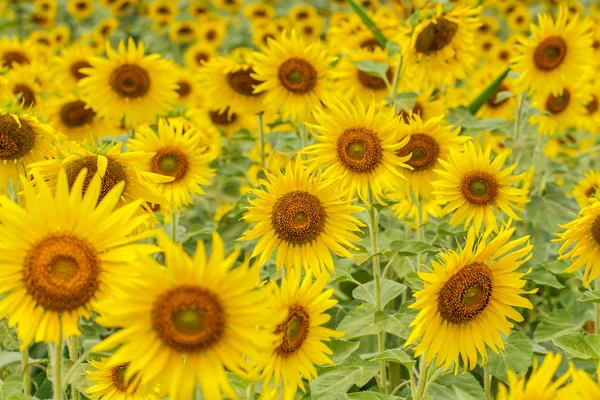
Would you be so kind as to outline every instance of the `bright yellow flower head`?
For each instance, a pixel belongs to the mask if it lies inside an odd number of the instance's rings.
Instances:
[[[159,388],[152,386],[144,386],[140,385],[140,377],[137,375],[128,380],[125,379],[125,374],[129,363],[113,366],[108,365],[108,359],[104,358],[100,361],[89,360],[89,364],[93,369],[85,371],[89,380],[92,384],[86,391],[86,395],[92,399],[108,398],[116,400],[158,400],[157,396]]]

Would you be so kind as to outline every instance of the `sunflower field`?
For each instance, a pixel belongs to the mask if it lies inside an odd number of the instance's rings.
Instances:
[[[600,400],[600,161],[600,0],[0,0],[0,400],[189,400],[300,400]]]

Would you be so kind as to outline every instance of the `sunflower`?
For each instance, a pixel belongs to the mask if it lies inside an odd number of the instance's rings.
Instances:
[[[571,22],[567,22],[568,11],[566,6],[561,5],[555,22],[549,14],[542,14],[538,16],[538,26],[532,25],[531,30],[532,38],[520,37],[519,54],[513,60],[512,70],[521,74],[517,79],[517,83],[524,88],[529,88],[534,92],[542,90],[558,95],[563,87],[581,75],[585,68],[589,63],[592,46],[591,26],[589,20],[579,20],[575,18]]]
[[[532,96],[532,106],[537,109],[546,113],[532,115],[529,119],[530,124],[537,125],[538,133],[545,135],[551,135],[562,134],[567,128],[575,126],[583,120],[587,114],[586,106],[592,99],[591,93],[580,84],[574,84],[569,82],[556,92],[553,92],[549,89],[541,89]]]
[[[310,42],[316,41],[320,41],[323,30],[325,26],[325,20],[320,17],[316,18],[313,18],[306,21],[300,22],[293,25],[294,28],[305,41]]]
[[[150,230],[133,237],[129,235],[145,222],[147,216],[133,216],[142,203],[138,201],[114,211],[123,187],[120,183],[112,190],[106,193],[103,200],[97,205],[97,199],[101,191],[101,182],[98,176],[86,181],[86,175],[82,173],[69,185],[67,172],[63,170],[58,175],[53,196],[46,182],[38,176],[34,183],[22,177],[23,196],[27,207],[23,209],[6,197],[0,197],[0,205],[4,210],[0,215],[0,258],[3,268],[0,276],[2,299],[0,303],[0,316],[7,317],[10,328],[16,325],[22,351],[34,341],[60,343],[62,336],[69,337],[80,334],[78,324],[80,317],[89,318],[96,302],[106,296],[113,295],[123,290],[119,285],[127,283],[135,276],[130,263],[138,257],[138,252],[148,254],[156,251],[156,246],[148,244],[135,244],[139,239],[151,237],[154,233]],[[82,196],[83,187],[87,182],[87,192]]]
[[[169,0],[158,0],[153,2],[147,6],[147,16],[156,22],[160,23],[163,22],[170,23],[174,21],[177,16],[179,10],[177,4]]]
[[[453,362],[457,374],[461,357],[465,369],[472,370],[477,364],[479,354],[484,365],[487,361],[486,345],[498,354],[497,347],[505,350],[501,333],[508,336],[514,325],[507,318],[520,322],[524,319],[513,307],[533,308],[531,303],[520,295],[536,292],[522,290],[526,282],[523,278],[526,273],[515,272],[519,267],[530,259],[532,247],[528,242],[529,236],[509,241],[516,228],[503,227],[488,244],[489,229],[476,244],[476,229],[470,227],[464,248],[459,248],[459,253],[451,249],[440,255],[437,261],[432,260],[432,269],[428,272],[418,272],[419,277],[424,281],[424,288],[414,294],[416,301],[409,307],[420,311],[411,324],[414,328],[406,342],[405,347],[421,339],[415,347],[415,358],[424,353],[424,362],[431,362],[436,355],[436,367],[443,365],[445,371]]]
[[[191,69],[195,69],[204,67],[204,64],[214,57],[217,53],[216,46],[208,45],[201,41],[199,41],[194,44],[187,47],[184,53],[184,62],[187,67]]]
[[[482,148],[471,143],[467,143],[464,152],[451,149],[447,160],[439,160],[443,168],[434,171],[439,174],[439,179],[431,184],[435,189],[432,194],[436,195],[440,204],[446,204],[443,209],[443,215],[453,212],[449,222],[454,225],[464,221],[465,229],[471,222],[477,232],[484,224],[487,229],[498,230],[496,216],[502,211],[514,220],[521,220],[514,210],[520,210],[524,204],[528,202],[527,194],[524,190],[511,186],[524,178],[525,174],[511,175],[515,168],[516,163],[502,170],[506,157],[506,153],[499,154],[490,162],[491,147]]]
[[[95,111],[87,106],[85,102],[79,97],[72,95],[62,97],[54,96],[47,97],[42,104],[43,113],[50,126],[67,136],[69,140],[76,141],[86,141],[93,142],[98,138],[109,136],[117,136],[121,133],[118,127],[118,121],[112,121],[101,118],[97,118]]]
[[[58,25],[50,32],[50,36],[54,47],[57,48],[61,48],[70,41],[71,37],[71,31],[67,26],[63,25]]]
[[[337,79],[335,83],[341,95],[347,96],[351,99],[359,98],[365,104],[371,101],[373,97],[378,104],[384,101],[385,97],[389,94],[388,84],[391,84],[394,78],[396,61],[394,59],[390,59],[385,51],[378,48],[373,51],[363,49],[359,49],[344,56],[337,65],[335,75]],[[367,61],[387,64],[388,68],[386,72],[387,81],[381,78],[362,71],[355,63]]]
[[[18,38],[14,37],[11,39],[7,37],[2,37],[0,40],[0,67],[8,68],[12,68],[14,64],[23,65],[30,64],[36,60],[35,49],[31,43],[21,43]]]
[[[177,99],[177,87],[172,73],[173,67],[172,63],[155,54],[144,56],[144,46],[141,42],[136,46],[132,38],[129,38],[127,49],[123,41],[121,41],[116,52],[108,43],[106,49],[108,59],[100,58],[92,58],[89,63],[93,66],[80,71],[88,75],[79,82],[79,86],[83,95],[98,115],[114,119],[120,119],[124,117],[126,126],[136,126],[145,122],[152,122],[158,114],[169,110]]]
[[[242,8],[243,4],[243,0],[213,0],[214,7],[220,10],[225,10],[233,13],[237,11]]]
[[[177,119],[182,121],[184,131],[194,128],[202,138],[199,144],[199,148],[204,148],[205,153],[211,152],[217,156],[221,155],[222,151],[221,135],[219,130],[215,128],[211,122],[197,116],[198,111],[193,109],[186,112],[185,116],[173,117],[169,117],[168,120]]]
[[[411,115],[417,115],[424,121],[446,114],[447,108],[445,105],[444,97],[437,91],[432,90],[428,91],[423,91],[417,95],[413,107],[409,110],[401,110],[397,113],[407,125],[411,119]],[[400,92],[409,92],[413,90],[403,85],[400,85]]]
[[[571,362],[568,375],[570,375],[571,383],[558,391],[556,400],[570,400],[574,399],[589,400],[595,400],[600,398],[600,385],[583,370],[576,369]]]
[[[285,266],[289,268],[302,268],[313,271],[317,276],[324,275],[326,271],[335,272],[332,252],[342,257],[352,258],[352,254],[345,247],[355,248],[350,242],[360,240],[354,232],[360,232],[359,226],[365,226],[351,214],[363,211],[362,207],[351,205],[354,199],[348,196],[348,189],[340,190],[337,179],[327,179],[319,172],[306,170],[300,157],[293,166],[290,162],[285,170],[275,175],[265,171],[268,181],[258,181],[266,187],[251,192],[258,197],[248,199],[250,205],[242,219],[250,223],[256,223],[238,240],[258,240],[251,257],[259,256],[259,264],[264,264],[277,249],[276,266],[278,270]]]
[[[202,187],[212,184],[207,180],[215,175],[215,171],[207,166],[216,158],[216,154],[212,152],[205,152],[206,148],[201,146],[203,137],[193,128],[184,129],[184,123],[178,119],[165,120],[161,118],[158,122],[158,133],[154,132],[148,125],[137,127],[135,139],[129,139],[128,149],[132,151],[152,153],[152,157],[144,161],[142,165],[143,170],[152,172],[159,175],[173,178],[173,180],[159,184],[159,188],[173,208],[177,209],[192,204],[192,197],[204,194]]]
[[[77,83],[87,75],[81,73],[81,69],[91,67],[90,60],[95,55],[94,51],[84,44],[76,43],[62,49],[59,57],[55,57],[51,70],[54,77],[54,85],[59,92],[66,93],[71,93],[77,89]]]
[[[200,20],[211,17],[213,13],[212,14],[212,9],[210,5],[208,0],[192,0],[188,5],[188,13],[198,20]]]
[[[506,42],[499,42],[492,51],[488,54],[487,63],[485,67],[495,72],[494,78],[490,80],[490,82],[494,79],[505,69],[510,66],[510,62],[517,54],[516,50],[514,46]],[[505,80],[510,78],[508,76]],[[514,80],[513,77],[509,79]]]
[[[278,41],[269,39],[268,44],[262,53],[255,53],[253,69],[257,72],[251,77],[263,83],[255,87],[255,93],[267,92],[264,99],[265,108],[279,109],[283,117],[295,120],[296,118],[305,119],[309,118],[313,107],[321,101],[327,90],[327,79],[330,74],[329,65],[333,60],[320,42],[313,42],[308,45],[293,30],[290,34],[283,33]]]
[[[598,256],[598,249],[600,249],[600,202],[595,202],[583,208],[574,220],[564,225],[558,225],[566,231],[557,234],[558,238],[557,241],[563,242],[559,250],[560,259],[571,259],[571,266],[566,269],[565,272],[573,272],[584,266],[583,284],[586,288],[596,277],[600,275],[600,259]]]
[[[119,21],[115,18],[106,18],[98,23],[95,28],[95,31],[104,38],[108,38],[116,31],[119,26]]]
[[[405,188],[407,196],[409,189],[418,201],[421,198],[428,200],[433,189],[431,183],[437,176],[434,170],[441,167],[439,160],[446,160],[450,150],[458,150],[464,142],[471,138],[459,135],[460,127],[454,129],[443,120],[443,115],[424,121],[417,115],[413,115],[408,122],[408,125],[399,125],[399,141],[408,138],[408,143],[396,152],[401,157],[410,157],[406,164],[411,166],[412,170],[403,171],[406,178]]]
[[[229,398],[237,398],[226,373],[226,369],[248,378],[249,366],[245,359],[260,360],[271,339],[269,332],[255,328],[266,323],[265,306],[267,295],[266,290],[254,290],[259,281],[259,267],[250,268],[247,260],[236,268],[232,269],[241,251],[235,250],[226,257],[223,241],[217,233],[213,233],[211,255],[207,261],[204,243],[198,240],[194,258],[190,257],[183,248],[163,236],[158,242],[165,252],[166,267],[159,264],[150,256],[140,260],[137,266],[146,278],[137,281],[122,297],[115,296],[98,305],[100,316],[96,321],[104,326],[123,328],[94,347],[95,351],[110,350],[120,345],[108,362],[109,367],[129,363],[124,377],[128,379],[138,372],[141,385],[161,384],[161,397],[188,399],[198,384],[205,399],[220,399],[223,394]]]
[[[202,95],[200,93],[205,93],[203,88],[200,87],[200,82],[197,74],[194,73],[189,69],[177,66],[174,70],[175,80],[178,87],[177,91],[178,97],[176,104],[177,104],[189,107],[196,107],[200,104]]]
[[[593,80],[588,80],[585,84],[589,89],[589,100],[585,106],[586,112],[584,116],[578,124],[579,127],[588,131],[593,135],[600,133],[600,79]],[[600,48],[600,41],[599,46]]]
[[[302,22],[314,18],[318,17],[318,12],[315,6],[309,5],[297,5],[290,8],[288,12],[288,16],[293,23]]]
[[[230,137],[241,130],[247,130],[251,132],[255,132],[257,128],[257,120],[256,115],[247,111],[232,112],[229,106],[221,111],[219,109],[203,107],[191,110],[188,115],[192,121],[197,125],[204,126],[208,125]]]
[[[353,105],[348,99],[340,98],[339,99],[325,100],[323,108],[317,106],[314,115],[318,124],[309,126],[321,135],[314,135],[320,143],[306,147],[303,152],[311,157],[310,161],[321,167],[326,167],[326,174],[341,178],[339,183],[342,188],[349,189],[348,197],[353,197],[356,193],[365,204],[369,204],[368,193],[370,192],[378,203],[385,204],[381,198],[385,192],[397,187],[399,181],[406,179],[402,172],[404,168],[412,169],[406,162],[410,159],[410,155],[401,156],[397,155],[409,141],[409,137],[399,140],[399,130],[400,122],[393,109],[381,109],[372,102],[367,108],[358,100]]]
[[[59,142],[66,139],[62,134],[58,133],[48,125],[39,122],[35,116],[25,113],[13,114],[0,109],[0,160],[4,161],[0,165],[0,186],[5,193],[8,183],[12,181],[13,186],[17,184],[18,176],[25,173],[25,165],[51,157],[55,152],[54,146]]]
[[[256,47],[260,48],[268,46],[269,40],[275,40],[280,37],[282,32],[279,30],[278,23],[283,18],[280,18],[276,20],[269,20],[259,21],[252,24],[252,40]]]
[[[410,74],[415,76],[418,82],[429,83],[437,87],[441,84],[450,85],[458,79],[464,79],[474,67],[478,59],[476,48],[476,33],[480,23],[478,16],[482,8],[474,8],[467,6],[458,6],[447,12],[443,12],[443,8],[440,4],[435,10],[435,17],[429,18],[423,21],[416,26],[411,36],[410,42],[403,50],[404,57],[403,62]]]
[[[600,172],[595,170],[591,170],[584,174],[584,178],[577,182],[578,183],[574,186],[572,194],[575,198],[580,207],[584,207],[595,201],[596,195],[600,186]]]
[[[512,32],[518,32],[520,33],[528,31],[532,20],[532,16],[529,10],[526,6],[518,6],[507,18],[507,22],[509,27]]]
[[[405,195],[405,191],[400,190],[389,193],[388,198],[394,202],[391,207],[391,209],[399,220],[404,221],[409,220],[414,223],[414,227],[416,228],[425,222],[429,220],[429,217],[438,218],[442,216],[442,207],[433,200],[425,201],[421,202],[421,213],[419,216],[419,207],[410,196]]]
[[[302,281],[300,277],[300,271],[292,270],[282,279],[280,288],[274,290],[269,300],[271,315],[279,322],[269,327],[276,337],[268,351],[267,359],[258,366],[264,368],[262,374],[266,386],[272,378],[276,389],[282,383],[283,387],[281,398],[285,400],[294,400],[298,388],[305,392],[303,378],[310,381],[318,375],[313,365],[332,365],[333,363],[329,357],[334,352],[323,343],[343,336],[343,332],[336,331],[322,326],[332,317],[325,312],[337,304],[337,300],[332,299],[333,289],[324,290],[328,280],[326,276],[317,277],[314,281],[310,273],[306,274]]]
[[[104,52],[105,46],[107,42],[105,38],[99,33],[94,31],[90,31],[79,36],[77,42],[86,46],[91,50],[92,50],[95,55],[98,55]]]
[[[10,92],[8,81],[2,76],[0,76],[0,108],[4,109],[6,105],[10,102],[14,103],[16,99],[11,90]]]
[[[170,24],[169,37],[169,41],[176,43],[188,43],[194,41],[198,35],[199,27],[198,23],[195,21],[183,20],[185,21],[177,21]]]
[[[276,13],[275,9],[271,6],[267,4],[250,4],[245,6],[243,12],[246,17],[252,22],[262,20],[270,20],[276,17]]]
[[[165,203],[165,199],[156,186],[157,184],[171,181],[173,178],[141,170],[140,165],[152,158],[153,153],[137,152],[121,153],[122,142],[107,147],[88,150],[73,143],[58,150],[56,158],[26,165],[31,174],[37,175],[47,182],[50,188],[55,188],[61,170],[65,169],[69,186],[73,186],[82,169],[87,170],[83,191],[87,191],[88,184],[97,171],[101,177],[101,188],[99,201],[116,185],[121,181],[125,181],[119,201],[119,205],[134,202],[140,199],[146,202],[161,204]]]
[[[483,119],[498,118],[502,118],[513,121],[518,97],[517,95],[518,91],[513,78],[506,77],[479,110],[476,116]],[[498,75],[496,67],[488,68],[483,68],[474,72],[469,82],[474,98],[480,93],[483,92]],[[509,97],[499,99],[498,94],[504,92],[509,92]]]
[[[545,357],[538,369],[538,363],[535,357],[533,371],[529,377],[524,376],[520,379],[510,370],[507,371],[508,379],[508,390],[501,382],[499,385],[497,400],[521,400],[525,399],[546,400],[571,400],[575,398],[588,400],[585,397],[577,396],[563,398],[559,395],[564,390],[559,388],[570,378],[570,373],[564,374],[553,382],[552,381],[561,363],[562,358],[560,354],[548,353]]]
[[[245,60],[236,60],[229,58],[221,57],[217,57],[204,64],[204,68],[200,72],[200,77],[206,98],[210,100],[212,108],[223,112],[226,108],[230,107],[231,112],[246,113],[256,113],[262,109],[262,102],[265,97],[265,93],[255,93],[255,88],[263,83],[253,78],[255,72],[252,64]]]
[[[89,18],[93,14],[94,10],[94,4],[93,0],[69,0],[67,7],[67,12],[75,18],[80,20]]]
[[[216,48],[222,43],[224,39],[227,32],[227,21],[221,18],[213,17],[215,18],[206,19],[200,26],[198,35],[199,39],[207,44],[211,45]]]
[[[40,95],[42,91],[40,84],[35,80],[34,69],[31,64],[23,66],[15,64],[11,70],[5,75],[8,83],[8,90],[16,96],[19,96],[18,103],[27,109],[39,104],[41,99]]]
[[[89,365],[94,369],[86,370],[87,377],[92,385],[85,391],[88,398],[95,399],[104,398],[118,400],[158,400],[159,387],[145,386],[140,385],[140,378],[136,375],[129,380],[125,380],[125,373],[129,363],[113,366],[108,366],[108,359],[104,358],[99,361],[90,360]]]

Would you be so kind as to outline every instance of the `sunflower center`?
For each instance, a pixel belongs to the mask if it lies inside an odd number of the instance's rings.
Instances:
[[[83,193],[85,193],[92,179],[97,171],[98,155],[93,155],[70,161],[65,168],[69,187],[71,189],[80,172],[83,168],[87,168],[87,172],[85,178],[83,186]],[[102,178],[101,183],[101,188],[98,202],[100,202],[104,197],[115,185],[121,181],[126,180],[127,177],[124,168],[115,160],[111,157],[107,157],[107,168],[105,174]]]
[[[11,68],[13,62],[17,64],[22,65],[30,64],[29,58],[24,54],[18,51],[7,51],[2,55],[3,67]]]
[[[416,101],[412,109],[412,115],[417,115],[421,117],[423,113],[423,107],[421,103],[417,101]],[[398,111],[398,116],[400,116],[406,124],[410,124],[410,115],[403,110]]]
[[[321,201],[314,195],[304,191],[293,191],[285,194],[277,199],[273,207],[271,219],[273,228],[280,238],[286,242],[298,245],[309,243],[319,237],[324,228],[327,215]]]
[[[302,306],[295,305],[289,308],[287,319],[276,328],[276,334],[281,335],[282,341],[277,351],[280,355],[290,355],[300,348],[302,344],[308,336],[310,319],[308,314]]]
[[[189,83],[185,81],[178,81],[177,83],[178,87],[176,91],[181,99],[187,96],[191,91],[191,87]]]
[[[346,129],[340,136],[337,141],[337,150],[338,158],[345,167],[353,171],[361,173],[366,173],[376,169],[382,158],[382,149],[379,139],[373,131],[364,127]]]
[[[408,143],[396,153],[400,156],[404,157],[412,154],[407,163],[413,167],[414,171],[421,171],[431,169],[436,163],[440,153],[440,149],[436,140],[430,136],[425,134],[418,133],[411,135]]]
[[[210,56],[206,53],[202,52],[198,52],[197,54],[196,52],[194,59],[196,63],[200,66],[201,66],[210,59]]]
[[[438,297],[438,311],[445,320],[459,324],[471,321],[486,308],[490,301],[493,289],[492,274],[488,267],[484,264],[477,262],[473,262],[463,267],[451,277],[444,285],[440,291]]]
[[[376,38],[370,38],[365,40],[360,43],[360,48],[366,49],[370,51],[373,51],[380,47],[381,50],[382,46]]]
[[[498,93],[502,92],[507,91],[509,90],[507,86],[500,84],[496,90],[494,91],[490,97],[487,102],[487,105],[492,108],[498,108],[500,107],[507,102],[508,102],[508,98],[505,98],[499,101],[497,101],[497,99]]]
[[[593,186],[590,186],[584,193],[585,196],[589,198],[595,196],[597,191],[597,187]]]
[[[593,238],[599,246],[600,244],[600,216],[599,216],[597,217],[596,217],[591,226],[590,232]]]
[[[283,62],[279,68],[278,75],[280,82],[286,89],[295,94],[303,94],[309,92],[316,86],[317,80],[317,72],[313,66],[308,62],[299,58],[293,57]]]
[[[594,95],[592,95],[592,100],[586,105],[586,109],[589,115],[593,114],[597,112],[599,108],[599,103],[598,98]]]
[[[478,205],[488,205],[494,202],[498,193],[498,187],[496,179],[490,174],[483,172],[470,172],[463,177],[461,188],[463,195],[470,203]]]
[[[430,23],[417,37],[415,47],[416,51],[425,54],[429,55],[441,50],[450,44],[458,29],[458,24],[443,17],[438,19],[436,23]]]
[[[361,84],[365,87],[372,90],[379,90],[387,88],[385,80],[379,77],[372,75],[358,69],[358,78]],[[393,78],[393,72],[390,67],[386,72],[386,76],[389,83]]]
[[[238,116],[234,113],[229,114],[229,108],[228,108],[221,112],[217,110],[213,110],[209,111],[209,116],[212,122],[217,125],[232,125],[236,120]]]
[[[109,80],[109,83],[113,90],[122,97],[131,98],[138,98],[144,96],[148,91],[150,87],[150,78],[147,71],[143,68],[134,64],[125,64],[116,68],[112,73]]]
[[[563,61],[567,52],[567,46],[565,41],[561,37],[555,36],[551,36],[542,41],[537,47],[534,53],[534,62],[537,68],[547,71],[557,68]]]
[[[558,96],[551,94],[548,95],[545,106],[548,111],[553,114],[559,114],[565,110],[568,106],[570,101],[570,96],[571,98],[570,92],[566,89],[564,89],[562,94]]]
[[[227,74],[227,81],[230,87],[236,92],[243,95],[248,96],[258,96],[259,94],[254,93],[254,87],[260,84],[261,82],[251,77],[251,74],[255,73],[252,68],[247,68],[249,69],[235,71]]]
[[[174,177],[176,181],[186,176],[188,169],[188,161],[186,155],[180,150],[176,148],[161,148],[156,153],[151,160],[152,172],[160,174]]]
[[[217,296],[210,291],[206,289],[191,285],[180,285],[169,290],[160,295],[155,301],[152,310],[152,326],[161,340],[168,346],[179,352],[194,352],[208,349],[220,340],[225,330],[226,316],[222,305]]]
[[[130,395],[135,393],[139,387],[139,382],[136,386],[132,391],[128,392],[130,384],[137,374],[136,372],[130,380],[129,383],[125,381],[125,374],[128,367],[130,363],[126,363],[113,367],[111,371],[111,380],[113,385],[121,392],[125,393],[129,393]]]
[[[28,107],[32,106],[35,101],[35,93],[33,89],[27,85],[23,84],[16,84],[13,88],[13,94],[18,95],[22,95],[20,100],[24,106]]]
[[[94,296],[99,287],[100,260],[94,247],[85,239],[69,232],[55,232],[47,235],[33,245],[26,254],[24,261],[23,278],[27,292],[39,304],[45,309],[59,312],[72,311],[87,304]]]
[[[92,109],[86,108],[86,104],[82,100],[77,100],[64,104],[60,111],[60,116],[61,120],[66,126],[73,127],[80,127],[89,124],[93,121],[96,114]]]
[[[12,117],[8,114],[2,114],[0,117],[0,160],[14,160],[19,159],[31,152],[35,145],[36,134],[27,121],[20,120],[20,124]]]

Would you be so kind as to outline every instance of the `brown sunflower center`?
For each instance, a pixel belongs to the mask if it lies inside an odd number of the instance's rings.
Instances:
[[[139,386],[139,381],[133,390],[129,389],[131,382],[137,375],[137,373],[132,376],[128,382],[126,382],[125,377],[126,370],[130,363],[125,363],[120,365],[116,366],[111,369],[111,379],[112,383],[120,392],[125,393],[134,394],[138,390]]]
[[[418,101],[416,101],[412,109],[412,115],[417,115],[421,117],[422,117],[423,112],[423,108],[422,104]],[[406,124],[410,124],[411,115],[403,110],[398,111],[398,116],[400,116]]]
[[[27,121],[19,119],[21,125],[12,117],[8,114],[2,114],[0,117],[0,160],[15,160],[23,157],[32,151],[35,145],[36,136],[35,132]]]
[[[210,59],[210,57],[207,53],[203,52],[197,52],[194,57],[195,62],[200,66],[201,66]]]
[[[327,215],[323,206],[319,198],[314,195],[304,191],[293,191],[285,194],[277,199],[273,207],[271,220],[273,228],[280,238],[289,243],[300,245],[308,243],[314,240],[320,236],[324,228]]]
[[[46,235],[29,249],[23,263],[23,278],[27,292],[40,305],[45,309],[60,312],[71,311],[83,306],[93,298],[99,287],[100,260],[94,247],[85,239],[69,232],[59,232]]]
[[[415,45],[415,48],[417,52],[429,55],[441,50],[450,44],[458,29],[458,24],[443,17],[441,17],[434,23],[430,23],[417,37]]]
[[[379,140],[376,134],[370,129],[363,127],[346,129],[340,136],[337,141],[337,154],[340,161],[345,167],[355,172],[366,173],[376,169],[382,158],[382,148]]]
[[[468,322],[472,320],[486,308],[490,301],[493,289],[493,281],[491,272],[486,265],[478,262],[474,262],[465,266],[456,272],[444,285],[440,291],[438,297],[438,311],[445,320],[459,324]]]
[[[553,114],[559,114],[565,110],[568,106],[570,101],[570,96],[571,98],[570,92],[566,89],[564,89],[562,94],[557,96],[550,94],[548,96],[545,105],[547,111]]]
[[[584,195],[589,198],[595,196],[597,192],[597,187],[595,186],[594,186],[587,187],[589,188],[585,190]]]
[[[596,217],[591,226],[590,231],[591,235],[598,245],[600,245],[600,216]]]
[[[194,352],[208,349],[220,340],[225,330],[226,318],[225,312],[221,303],[217,296],[210,291],[206,289],[191,285],[180,285],[169,290],[160,295],[154,302],[151,314],[152,326],[161,340],[168,346],[179,352]]]
[[[599,108],[599,104],[598,97],[594,95],[592,95],[592,100],[586,105],[586,109],[589,115],[593,114],[597,112]]]
[[[228,108],[223,111],[213,110],[209,111],[209,116],[212,122],[217,125],[232,125],[236,120],[238,116],[234,113],[230,113]]]
[[[188,161],[186,156],[180,149],[167,147],[168,148],[162,148],[158,150],[151,160],[152,172],[160,174],[174,177],[176,181],[186,176],[188,169]]]
[[[177,32],[180,35],[189,35],[195,32],[194,31],[190,26],[184,26],[180,28],[179,28]]]
[[[92,179],[97,171],[98,155],[92,155],[71,161],[66,165],[65,169],[69,186],[71,189],[80,172],[83,168],[87,168],[87,172],[85,178],[83,186],[83,193],[85,193]],[[122,165],[112,157],[107,157],[107,169],[101,181],[101,188],[98,201],[99,203],[115,185],[121,181],[126,181],[127,176]]]
[[[487,102],[487,105],[492,108],[498,108],[500,107],[508,101],[508,98],[505,98],[499,101],[497,101],[497,97],[500,92],[508,91],[509,89],[508,87],[502,84],[501,83],[495,91],[494,91],[490,97]]]
[[[398,155],[404,157],[412,154],[407,163],[413,167],[415,171],[421,171],[431,169],[436,163],[440,153],[440,149],[436,140],[429,135],[417,133],[411,135],[408,143],[397,152]]]
[[[308,314],[302,306],[296,305],[289,308],[287,319],[276,327],[276,334],[281,335],[282,341],[277,350],[278,354],[285,356],[293,353],[300,348],[303,343],[308,336],[310,319]]]
[[[60,111],[60,116],[61,120],[66,126],[73,127],[80,127],[89,124],[93,121],[96,114],[91,108],[86,108],[86,104],[80,100],[76,100],[63,105]]]
[[[317,80],[317,72],[313,66],[307,61],[299,58],[293,57],[283,62],[279,68],[278,75],[280,83],[289,91],[296,94],[303,94],[309,92],[316,86]]]
[[[20,101],[24,106],[29,107],[33,105],[35,101],[35,91],[29,86],[25,84],[16,84],[13,88],[13,94],[17,95],[21,95]]]
[[[365,40],[360,43],[360,48],[366,49],[370,51],[373,51],[380,47],[381,50],[382,46],[376,38],[370,38]]]
[[[150,87],[150,78],[146,69],[134,64],[125,64],[116,68],[111,74],[109,81],[111,88],[118,94],[123,97],[130,98],[138,98],[144,96],[148,91]]]
[[[533,56],[536,67],[542,70],[549,71],[558,67],[563,61],[567,52],[567,46],[565,41],[561,37],[555,36],[551,36],[542,41],[537,47]]]
[[[180,98],[185,98],[191,91],[191,86],[188,81],[181,80],[176,82],[178,86],[177,90],[176,90]]]
[[[248,68],[248,69],[231,72],[227,74],[227,81],[230,87],[236,92],[243,95],[248,96],[258,96],[259,94],[254,94],[254,87],[260,84],[261,82],[251,77],[251,74],[255,73],[252,68]]]
[[[372,90],[377,90],[386,89],[387,87],[385,80],[379,77],[372,75],[358,69],[358,78],[361,84],[365,87]],[[386,72],[386,76],[389,83],[393,78],[393,73],[392,68],[388,68]]]
[[[30,60],[26,55],[21,52],[17,51],[6,51],[2,56],[2,66],[5,67],[11,68],[12,64],[14,63],[22,65],[30,64]]]
[[[498,187],[497,180],[490,174],[483,172],[469,172],[463,177],[461,187],[462,194],[470,203],[478,205],[488,205],[494,202],[498,194]]]

